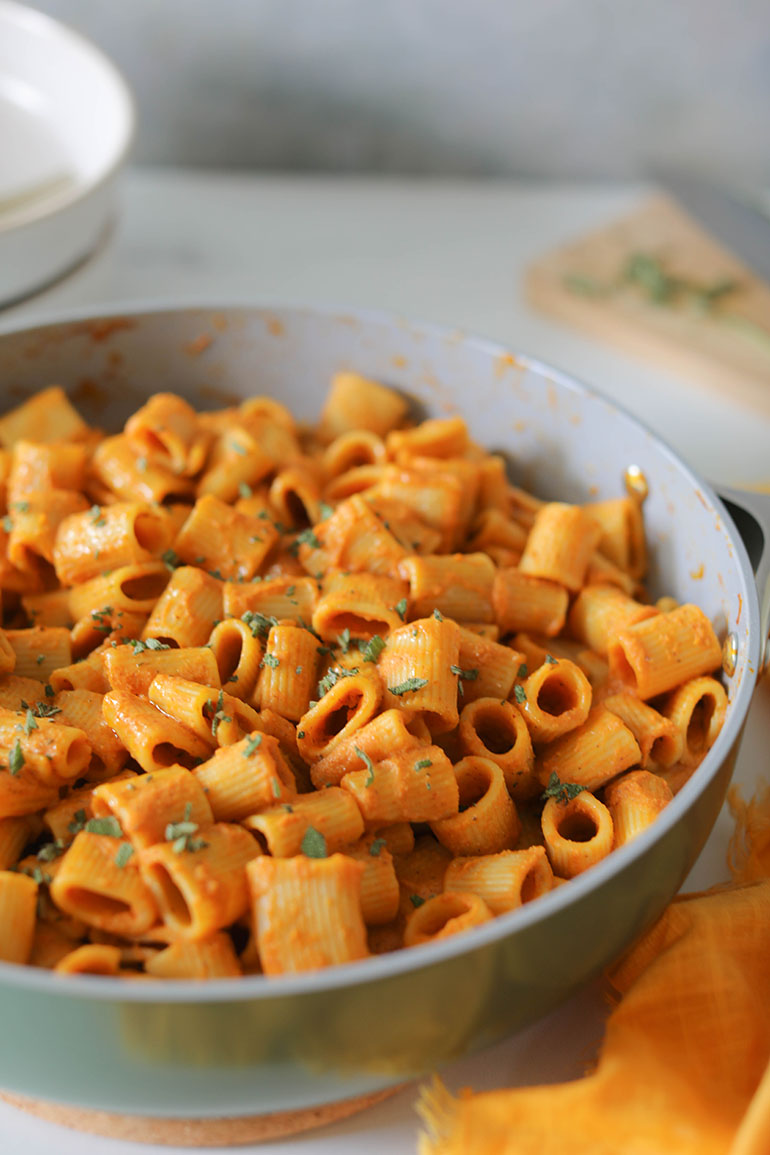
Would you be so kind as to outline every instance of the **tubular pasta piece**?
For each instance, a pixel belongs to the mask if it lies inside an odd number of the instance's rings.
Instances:
[[[152,895],[141,878],[133,857],[121,867],[116,860],[121,845],[129,845],[114,837],[81,831],[62,858],[57,874],[51,885],[51,896],[60,909],[87,924],[118,935],[130,937],[147,931],[157,918],[157,907]]]
[[[545,845],[554,873],[563,878],[571,878],[584,871],[608,855],[612,848],[614,837],[613,821],[609,809],[586,789],[565,803],[555,798],[549,798],[544,808],[541,821]]]
[[[601,534],[600,526],[581,507],[560,502],[551,502],[543,506],[537,513],[518,566],[522,573],[556,582],[573,592],[579,590],[583,584],[587,568]]]
[[[492,698],[483,698],[466,705],[461,712],[458,735],[460,748],[464,754],[491,760],[501,769],[507,789],[514,798],[523,799],[529,798],[540,789],[539,781],[534,773],[534,752],[528,727],[521,713],[512,703]]]
[[[722,685],[712,677],[696,677],[680,686],[668,696],[663,707],[663,714],[670,720],[681,740],[680,760],[692,767],[699,763],[716,740],[724,723],[727,707],[727,695]]]
[[[546,746],[539,752],[536,768],[542,784],[546,786],[552,773],[556,773],[561,781],[579,785],[593,791],[624,771],[641,763],[641,751],[631,731],[616,714],[599,704],[592,709],[584,723]]]
[[[355,801],[344,789],[330,787],[325,790],[295,797],[291,802],[272,806],[242,820],[244,826],[262,836],[271,855],[276,858],[290,857],[300,853],[309,827],[322,834],[328,854],[343,849],[360,839],[364,831],[364,822]]]
[[[360,728],[334,745],[310,766],[311,779],[316,789],[339,784],[345,773],[360,768],[361,762],[360,754],[356,752],[356,747],[376,763],[402,748],[416,746],[421,743],[408,729],[409,715],[393,708],[379,714]]]
[[[454,858],[448,865],[444,881],[446,891],[475,894],[482,898],[493,914],[498,915],[517,908],[549,891],[553,885],[553,874],[543,846],[535,845],[523,850],[505,850],[493,855]]]
[[[23,874],[0,870],[0,960],[20,964],[28,962],[32,948],[35,924],[38,887],[35,881]]]
[[[103,709],[105,720],[116,732],[131,756],[148,772],[156,771],[178,763],[188,768],[197,761],[206,759],[211,753],[212,742],[204,740],[181,723],[169,717],[145,699],[124,691],[112,691],[104,696]]]
[[[159,557],[170,547],[174,534],[173,522],[164,511],[142,503],[118,502],[72,514],[64,519],[58,527],[52,558],[58,579],[67,587],[96,578],[105,571],[147,562]]]
[[[588,716],[592,700],[592,690],[587,678],[576,664],[564,659],[546,662],[526,678],[523,684],[523,697],[520,703],[520,708],[535,745],[550,742],[583,724]]]
[[[492,622],[495,618],[491,598],[496,566],[485,553],[468,554],[414,556],[405,558],[399,565],[399,573],[409,582],[409,596],[410,616],[418,618],[430,615],[435,609],[456,621]]]
[[[483,898],[471,892],[459,892],[445,891],[428,900],[413,911],[407,920],[404,932],[404,946],[413,947],[439,940],[470,929],[493,919],[493,915]]]
[[[459,792],[459,813],[431,824],[434,835],[456,856],[490,854],[513,848],[522,828],[515,805],[508,792],[502,768],[490,759],[469,755],[453,766]]]
[[[430,617],[409,623],[392,632],[388,637],[386,647],[379,661],[379,669],[386,688],[384,698],[386,706],[405,709],[423,716],[432,732],[443,732],[453,729],[459,721],[457,702],[457,676],[452,667],[458,668],[460,638],[458,625],[449,619],[440,620]]]
[[[268,554],[280,536],[272,523],[243,513],[211,494],[204,494],[197,501],[175,540],[174,549],[182,560],[190,565],[197,564],[223,580],[249,580],[260,570]]]
[[[492,602],[496,620],[503,634],[527,631],[553,636],[560,632],[565,623],[569,596],[566,588],[553,582],[529,575],[516,568],[509,567],[497,570],[492,591]]]
[[[604,793],[604,800],[612,818],[614,833],[613,849],[626,844],[650,825],[673,797],[673,793],[667,782],[657,775],[645,770],[637,770],[623,775],[607,786]]]
[[[193,775],[203,789],[216,821],[239,821],[261,810],[273,807],[279,802],[288,802],[296,798],[296,789],[292,773],[283,756],[277,739],[271,735],[255,733],[238,742],[217,750],[211,758],[194,768]]]
[[[216,932],[208,938],[195,942],[182,940],[171,944],[148,959],[145,965],[146,973],[156,978],[173,979],[203,979],[237,977],[243,973],[229,936],[223,932]]]
[[[138,855],[142,877],[153,894],[165,925],[184,940],[199,941],[237,920],[247,911],[249,899],[245,870],[247,863],[260,854],[258,845],[249,833],[240,826],[219,823],[201,829],[199,842],[179,850],[174,842],[157,843],[140,851]]]
[[[457,814],[459,805],[459,790],[452,766],[444,751],[436,746],[421,746],[402,750],[370,767],[349,772],[342,778],[341,786],[354,797],[368,827],[401,822],[431,822]]]
[[[215,621],[222,618],[222,583],[201,570],[193,567],[183,566],[174,571],[164,590],[154,604],[142,636],[144,641],[151,637],[171,641],[181,648],[198,647],[207,644]]]
[[[211,805],[198,778],[183,766],[171,766],[149,773],[98,785],[91,794],[91,807],[95,817],[114,816],[118,821],[122,831],[137,850],[165,840],[168,824],[191,822],[200,827],[209,826],[214,820]]]
[[[571,634],[599,654],[606,655],[611,641],[619,630],[658,615],[657,607],[639,603],[614,586],[604,585],[587,585],[577,596],[569,613],[568,622]]]
[[[364,868],[360,862],[339,853],[326,858],[313,859],[302,856],[286,859],[274,859],[264,856],[254,860],[247,869],[259,956],[265,975],[295,973],[364,958],[368,953],[365,927],[361,911],[361,878]]]
[[[711,672],[721,666],[721,647],[708,618],[696,605],[685,604],[667,613],[663,613],[620,630],[610,643],[608,653],[611,676],[625,689],[629,689],[645,700],[669,691],[689,680]]]
[[[382,688],[375,669],[371,675],[362,668],[356,673],[340,677],[323,696],[298,722],[297,737],[297,749],[304,760],[311,764],[326,755],[373,719],[382,699]]]

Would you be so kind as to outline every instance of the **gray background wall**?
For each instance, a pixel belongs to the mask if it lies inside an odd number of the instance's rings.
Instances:
[[[135,160],[291,169],[582,177],[632,177],[644,174],[650,164],[675,160],[749,181],[770,181],[770,0],[121,0],[31,0],[31,4],[78,28],[102,46],[120,66],[136,94],[141,123]]]

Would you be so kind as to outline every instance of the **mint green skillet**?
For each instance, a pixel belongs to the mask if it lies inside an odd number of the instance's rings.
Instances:
[[[0,963],[0,1089],[56,1101],[142,1115],[205,1117],[269,1113],[348,1098],[386,1087],[501,1039],[541,1016],[593,977],[657,916],[677,891],[712,828],[730,779],[767,636],[768,599],[757,596],[768,580],[762,499],[732,494],[729,507],[740,523],[745,543],[721,500],[656,436],[605,399],[554,369],[480,339],[383,315],[306,308],[224,307],[149,311],[100,319],[80,318],[0,335],[0,370],[4,409],[38,388],[58,381],[90,419],[115,429],[147,394],[161,390],[177,391],[202,408],[258,393],[274,394],[302,419],[316,418],[332,373],[353,368],[407,392],[426,416],[461,412],[477,442],[510,455],[513,479],[543,496],[577,501],[622,495],[630,466],[650,487],[644,513],[652,549],[650,589],[699,603],[723,640],[730,705],[726,725],[710,753],[652,828],[585,874],[530,905],[454,939],[317,973],[279,978],[131,984],[108,978],[62,976]]]

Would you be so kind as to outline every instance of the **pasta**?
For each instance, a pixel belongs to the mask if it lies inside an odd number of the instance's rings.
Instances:
[[[646,595],[643,584],[647,555],[641,499],[630,495],[586,504],[542,500],[510,484],[503,458],[476,447],[459,415],[411,423],[405,398],[378,382],[343,371],[334,378],[317,426],[306,429],[278,402],[256,396],[236,407],[200,414],[174,393],[157,393],[110,437],[88,427],[58,387],[44,390],[0,419],[6,504],[0,538],[0,959],[64,973],[164,980],[284,974],[343,963],[464,933],[540,897],[635,838],[653,822],[715,742],[730,706],[718,676],[722,647],[700,608]]]

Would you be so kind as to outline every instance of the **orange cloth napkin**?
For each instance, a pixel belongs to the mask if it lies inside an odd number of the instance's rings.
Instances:
[[[418,1108],[428,1129],[420,1138],[419,1155],[770,1155],[770,789],[750,803],[730,795],[737,826],[728,857],[734,883],[678,899],[607,975],[619,1003],[609,1016],[597,1068],[583,1079],[568,1083],[453,1097],[438,1082],[423,1094]]]

